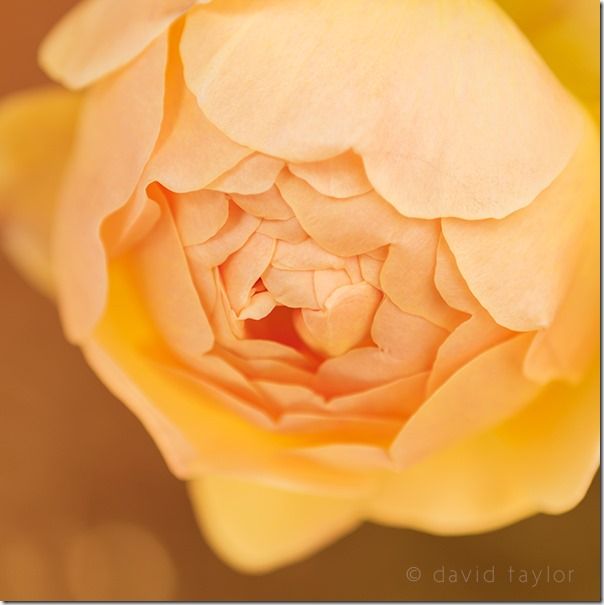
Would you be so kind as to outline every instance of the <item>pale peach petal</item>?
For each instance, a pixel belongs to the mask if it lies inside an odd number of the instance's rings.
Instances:
[[[368,338],[374,314],[382,297],[381,292],[363,281],[359,284],[345,285],[337,289],[323,302],[323,308],[319,310],[303,309],[297,317],[296,327],[303,340],[314,350],[332,357],[342,355]]]
[[[437,250],[434,280],[437,290],[448,305],[469,314],[479,312],[482,308],[469,289],[467,284],[459,271],[456,261],[442,234],[439,239]]]
[[[447,331],[420,317],[403,312],[386,297],[377,310],[371,329],[371,336],[376,345],[382,350],[405,363],[409,373],[418,373],[429,369],[434,362],[438,349],[448,335]]]
[[[344,256],[351,256],[363,253],[388,243],[393,240],[402,219],[394,209],[374,192],[357,197],[342,199],[330,198],[319,193],[304,181],[282,171],[277,181],[277,185],[284,199],[292,208],[303,229],[324,248],[332,253]]]
[[[276,220],[286,220],[292,218],[294,215],[292,210],[284,201],[276,187],[272,187],[261,193],[254,195],[241,195],[235,193],[231,196],[234,202],[244,210],[260,218]]]
[[[263,220],[257,232],[268,235],[274,238],[292,243],[298,243],[308,238],[308,236],[299,223],[295,217],[287,220]]]
[[[275,249],[275,253],[271,263],[274,268],[287,270],[309,270],[340,269],[345,266],[345,259],[330,253],[324,250],[311,239],[307,239],[301,242],[293,244],[286,241],[278,241]]]
[[[366,414],[373,417],[387,417],[401,419],[405,419],[415,412],[424,400],[428,376],[428,372],[423,372],[370,388],[361,392],[333,397],[328,402],[329,408],[335,411],[362,414]]]
[[[325,409],[325,401],[323,397],[308,387],[303,385],[291,384],[285,384],[264,379],[257,379],[253,382],[262,394],[280,408],[282,412],[305,411],[313,411],[319,409]]]
[[[187,262],[179,237],[166,201],[160,202],[161,215],[153,229],[148,235],[135,249],[134,256],[137,268],[137,275],[151,314],[166,342],[174,351],[186,360],[194,360],[211,349],[214,342],[213,333],[192,281]]]
[[[344,468],[357,471],[378,470],[389,469],[393,466],[392,461],[388,454],[383,448],[369,445],[353,444],[335,444],[312,447],[308,447],[298,451],[306,457],[317,461],[340,469]]]
[[[58,88],[48,86],[17,93],[3,98],[0,104],[0,221],[2,225],[2,247],[14,263],[32,283],[50,295],[54,289],[50,258],[51,236],[62,177],[68,162],[80,109],[81,96]]]
[[[527,354],[524,369],[528,377],[543,383],[558,379],[565,379],[577,382],[583,378],[586,372],[593,364],[598,352],[600,329],[600,245],[599,232],[600,224],[598,208],[594,207],[594,211],[583,237],[582,258],[576,270],[565,297],[562,301],[551,326],[537,334]]]
[[[253,573],[267,572],[277,566],[296,561],[305,557],[353,529],[359,522],[360,516],[358,500],[324,496],[298,492],[228,477],[208,476],[189,485],[200,525],[206,537],[221,556],[231,565],[242,571]]]
[[[157,189],[157,184],[153,184],[147,187],[144,186],[144,182],[139,182],[135,192],[125,204],[106,218],[101,225],[101,236],[108,259],[114,258],[124,253],[149,233],[159,218],[160,210],[158,206],[152,198],[151,190]]]
[[[598,140],[592,127],[585,137],[576,155],[562,174],[529,206],[501,221],[496,220],[469,222],[452,219],[443,219],[443,234],[471,291],[498,323],[513,330],[524,331],[547,327],[551,324],[576,270],[583,235],[589,221],[593,221],[598,202]]]
[[[153,180],[157,180],[173,192],[188,192],[202,189],[250,155],[252,151],[235,143],[228,138],[206,118],[198,106],[194,97],[185,86],[182,78],[180,66],[174,58],[168,73],[167,85],[166,116],[160,141],[146,171]]]
[[[351,280],[346,271],[329,269],[315,271],[313,277],[315,293],[318,301],[321,306],[324,306],[326,300],[337,288],[351,284]]]
[[[524,333],[495,346],[470,361],[434,392],[405,425],[392,445],[392,454],[400,468],[408,467],[444,447],[505,420],[528,404],[538,393],[541,387],[525,377],[522,371],[522,364],[532,336]]]
[[[73,159],[67,177],[58,212],[55,239],[55,261],[60,310],[68,337],[73,340],[79,340],[89,332],[102,313],[107,293],[107,282],[104,251],[100,236],[101,223],[110,214],[128,201],[134,190],[158,136],[163,112],[164,69],[166,65],[167,41],[164,35],[139,58],[122,71],[98,84],[88,95],[83,107]],[[124,105],[124,99],[131,101]]]
[[[600,430],[598,372],[594,371],[579,387],[558,382],[545,389],[538,398],[510,419],[444,450],[401,472],[392,474],[376,497],[371,499],[368,512],[369,518],[379,523],[405,527],[447,535],[489,531],[514,522],[539,512],[558,514],[573,508],[584,496],[599,465]]]
[[[358,155],[350,151],[337,156],[320,162],[312,162],[301,164],[289,164],[288,168],[292,174],[306,181],[315,189],[326,196],[338,198],[344,198],[357,196],[369,192],[373,187],[366,177],[362,160]]]
[[[187,246],[203,243],[215,235],[225,224],[229,215],[229,204],[225,195],[219,192],[200,190],[188,193],[169,195],[170,204],[183,245]]]
[[[220,269],[226,293],[231,305],[236,313],[240,313],[245,306],[250,302],[253,286],[268,267],[275,249],[275,241],[265,235],[254,233],[242,247],[233,254],[221,265]]]
[[[365,347],[351,350],[343,355],[325,360],[318,369],[316,380],[317,390],[331,397],[368,389],[386,382],[390,382],[409,375],[413,373],[406,367],[406,363],[375,347]]]
[[[359,261],[362,279],[376,288],[381,289],[380,277],[380,273],[384,262],[377,260],[366,254],[359,256]]]
[[[420,218],[451,216],[473,219],[505,216],[531,202],[562,170],[577,147],[583,123],[574,102],[512,22],[492,2],[462,0],[414,2],[386,1],[376,12],[373,0],[296,0],[285,4],[267,0],[231,0],[199,9],[187,19],[181,45],[186,80],[208,118],[236,142],[291,162],[320,161],[351,149],[362,157],[368,177],[378,192],[405,215]]]
[[[127,0],[85,0],[73,8],[55,27],[46,38],[41,46],[39,59],[44,70],[54,79],[71,88],[81,88],[104,76],[129,62],[159,36],[180,16],[196,4],[203,3],[207,0]]]
[[[196,262],[209,267],[219,266],[234,252],[242,247],[255,231],[260,222],[257,218],[242,211],[234,204],[229,204],[229,215],[226,222],[216,235],[204,243],[187,247],[187,256]]]
[[[439,349],[432,370],[428,384],[428,392],[432,393],[436,389],[460,368],[485,350],[512,337],[514,333],[496,324],[485,311],[479,311],[461,324],[451,333]]]
[[[292,308],[305,308],[318,309],[319,305],[314,292],[313,275],[313,271],[294,271],[277,269],[273,267],[269,267],[262,276],[263,282],[267,289],[279,303]]]
[[[465,315],[449,307],[443,300],[435,286],[434,279],[437,247],[440,235],[440,228],[437,221],[406,220],[399,230],[396,243],[391,245],[380,275],[380,282],[385,293],[402,311],[422,317],[446,329],[450,330],[464,319]]]
[[[276,306],[276,302],[274,298],[270,293],[265,291],[254,294],[249,302],[238,315],[238,319],[244,320],[248,319],[259,320],[269,315]]]
[[[271,188],[284,165],[283,161],[276,158],[272,158],[261,154],[255,153],[245,158],[233,168],[215,180],[207,186],[210,189],[231,193],[236,193],[248,195],[255,194],[259,194],[265,192]]]

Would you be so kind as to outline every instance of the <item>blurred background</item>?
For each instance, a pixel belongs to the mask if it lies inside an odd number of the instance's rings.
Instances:
[[[575,510],[560,516],[539,515],[502,530],[478,536],[446,538],[366,524],[351,535],[308,560],[264,576],[242,576],[218,560],[199,534],[183,485],[169,473],[153,442],[133,415],[106,390],[86,366],[78,350],[65,343],[53,305],[23,282],[6,260],[0,257],[0,418],[0,600],[488,600],[600,600],[600,486],[597,478],[585,499]],[[75,0],[21,0],[0,3],[0,95],[47,81],[36,65],[36,48],[44,34]],[[481,574],[495,566],[495,582]],[[510,565],[517,574],[511,583],[507,574]],[[470,570],[478,570],[466,581],[460,575]],[[529,571],[526,583],[519,580],[522,569]],[[408,570],[412,566],[422,571],[421,579]],[[539,583],[530,578],[543,569]],[[439,583],[441,568],[448,581]]]

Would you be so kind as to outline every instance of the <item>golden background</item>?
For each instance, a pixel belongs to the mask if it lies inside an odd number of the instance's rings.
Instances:
[[[600,591],[600,488],[597,480],[580,507],[559,517],[539,515],[508,528],[484,535],[446,538],[366,524],[348,537],[306,561],[263,576],[244,576],[220,562],[199,535],[183,484],[170,475],[151,440],[134,416],[99,383],[76,349],[65,343],[53,305],[27,286],[4,259],[0,257],[0,491],[0,600],[25,600],[163,600],[599,600]],[[0,3],[0,95],[46,81],[36,65],[36,47],[44,34],[75,0],[20,0]],[[538,570],[550,565],[550,569],[574,570],[567,582],[541,581],[536,585],[508,581],[507,568]],[[444,567],[448,571],[487,570],[495,566],[495,583],[473,575],[468,582],[435,582],[433,572]],[[405,576],[410,565],[422,570],[422,579],[414,583]]]

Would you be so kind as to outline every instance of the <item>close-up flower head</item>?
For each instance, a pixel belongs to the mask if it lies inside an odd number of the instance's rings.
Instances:
[[[57,305],[66,339],[80,347],[89,365],[111,392],[135,414],[153,438],[173,474],[185,481],[202,534],[220,557],[241,572],[263,573],[308,557],[366,521],[447,536],[485,533],[538,513],[561,514],[581,502],[599,465],[599,82],[597,9],[589,2],[548,0],[532,3],[473,0],[83,0],[68,12],[41,42],[38,62],[55,84],[5,97],[0,104],[0,211],[2,247],[14,264]]]

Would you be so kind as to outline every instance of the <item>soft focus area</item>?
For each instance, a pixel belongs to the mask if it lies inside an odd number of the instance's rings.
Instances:
[[[0,282],[4,299],[0,316],[0,413],[3,423],[0,469],[2,496],[0,503],[0,599],[13,600],[525,600],[592,600],[600,597],[600,493],[597,479],[586,498],[575,510],[560,516],[539,516],[485,535],[445,538],[365,524],[354,533],[306,561],[263,576],[242,576],[221,562],[204,543],[196,525],[184,485],[170,474],[157,448],[138,420],[106,390],[85,364],[79,351],[65,342],[54,306],[24,283],[5,259],[0,258]],[[47,81],[36,65],[36,48],[44,34],[75,0],[23,0],[0,5],[0,47],[4,61],[0,84],[1,95]],[[495,568],[494,582],[484,571]],[[520,569],[529,572],[523,583]]]

